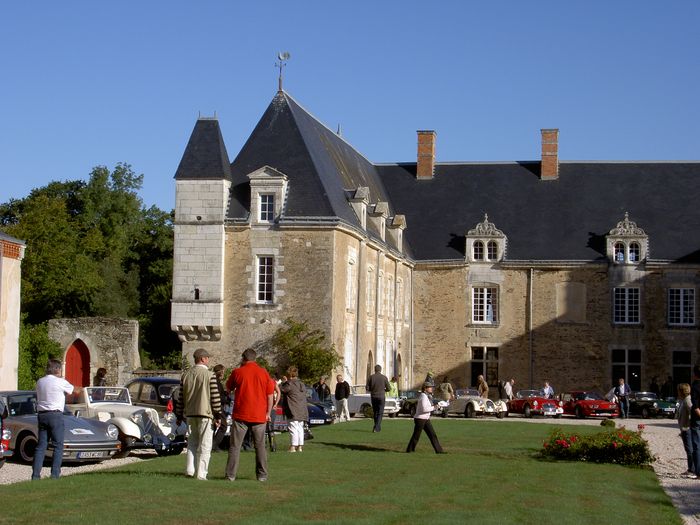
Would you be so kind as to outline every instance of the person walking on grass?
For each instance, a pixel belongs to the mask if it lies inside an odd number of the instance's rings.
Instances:
[[[290,366],[287,371],[287,375],[282,377],[282,382],[279,387],[283,397],[282,406],[289,423],[290,445],[289,452],[302,452],[304,443],[304,425],[308,418],[306,387],[302,381],[298,378],[298,369],[294,366]]]
[[[188,433],[186,463],[186,477],[195,477],[199,480],[206,480],[213,442],[213,426],[221,426],[221,406],[220,395],[215,375],[209,371],[208,366],[210,355],[204,348],[196,349],[193,355],[195,365],[183,373],[178,393],[177,410],[176,416],[178,426],[184,419],[187,423]]]
[[[348,400],[350,393],[350,386],[347,381],[344,381],[342,375],[338,374],[336,379],[337,379],[334,396],[335,400],[336,410],[339,422],[348,421],[350,417],[348,406]]]
[[[370,398],[373,411],[373,432],[377,433],[381,431],[381,425],[384,409],[386,392],[389,392],[391,388],[388,378],[381,373],[382,368],[380,364],[374,366],[375,373],[368,378],[366,385],[367,392],[370,393]]]
[[[60,477],[64,445],[64,418],[63,414],[65,406],[66,395],[82,393],[82,387],[75,387],[62,377],[62,361],[54,359],[50,359],[47,364],[46,375],[38,380],[36,386],[38,429],[38,442],[34,454],[31,480],[39,480],[49,440],[53,441],[53,454],[51,470],[51,478],[56,479]]]
[[[422,391],[417,401],[414,419],[414,429],[406,450],[407,453],[415,452],[416,447],[420,438],[422,432],[425,431],[436,454],[441,454],[445,453],[433,428],[430,418],[431,413],[435,408],[430,398],[433,391],[433,384],[425,382],[422,387]]]
[[[267,452],[265,446],[265,433],[267,422],[271,421],[271,411],[273,407],[276,384],[265,369],[256,363],[257,354],[254,349],[248,348],[243,352],[241,367],[234,369],[226,383],[226,390],[232,394],[234,400],[233,411],[233,423],[231,431],[231,442],[225,474],[226,479],[233,482],[236,478],[240,459],[240,452],[246,432],[250,429],[252,433],[256,456],[256,476],[258,481],[264,482],[268,480],[267,459]]]

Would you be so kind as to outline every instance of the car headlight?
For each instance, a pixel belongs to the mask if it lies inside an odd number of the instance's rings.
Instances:
[[[174,413],[170,412],[166,412],[163,417],[164,420],[169,424],[174,424],[176,421],[176,417]]]
[[[3,429],[2,434],[2,440],[11,440],[12,436],[12,433],[10,429]]]
[[[536,408],[539,404],[537,400],[534,400],[533,402],[533,406]]]
[[[656,408],[654,409],[658,408],[658,403],[654,402],[653,404],[653,408]]]
[[[134,413],[130,415],[130,419],[135,423],[138,425],[142,425],[143,423],[143,418],[141,413]]]
[[[152,435],[147,433],[143,435],[143,441],[146,443],[151,443],[153,440]]]
[[[113,424],[109,424],[106,431],[107,436],[111,439],[115,440],[118,438],[119,432],[118,428],[114,425]]]

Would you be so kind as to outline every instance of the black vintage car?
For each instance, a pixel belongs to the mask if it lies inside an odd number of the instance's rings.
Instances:
[[[659,399],[655,393],[651,392],[633,392],[628,396],[629,404],[629,411],[630,415],[637,415],[643,418],[656,417],[663,417],[674,418],[676,415],[676,403]]]
[[[169,410],[169,403],[171,399],[173,391],[180,385],[180,379],[161,377],[141,377],[131,381],[126,385],[133,404],[137,406],[142,406],[155,409],[161,417],[162,415]]]

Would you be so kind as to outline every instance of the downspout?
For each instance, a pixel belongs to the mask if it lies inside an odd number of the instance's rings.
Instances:
[[[529,357],[529,388],[533,388],[534,380],[534,363],[533,340],[533,291],[534,269],[529,267],[528,286],[528,303],[527,307],[528,315],[528,335]]]

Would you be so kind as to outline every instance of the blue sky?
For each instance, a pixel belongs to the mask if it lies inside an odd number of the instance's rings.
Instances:
[[[198,114],[218,116],[232,161],[277,91],[276,53],[287,49],[292,55],[285,72],[284,90],[334,131],[340,124],[345,139],[373,162],[415,161],[417,129],[437,130],[437,161],[538,160],[541,128],[559,127],[561,160],[699,160],[700,152],[700,4],[697,0],[661,1],[405,1],[193,2],[166,0],[105,2],[67,1],[5,2],[0,9],[0,46],[2,61],[0,89],[0,202],[22,197],[53,180],[86,179],[94,166],[126,162],[144,176],[143,203],[169,210],[174,206],[174,174]]]

